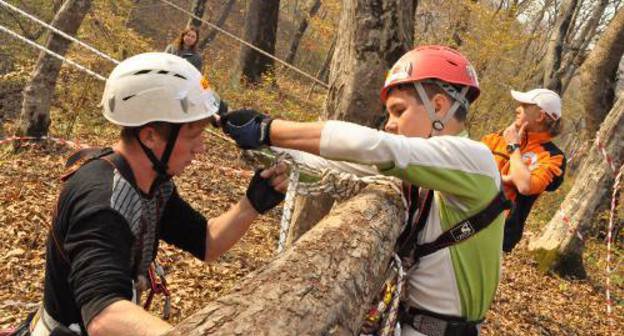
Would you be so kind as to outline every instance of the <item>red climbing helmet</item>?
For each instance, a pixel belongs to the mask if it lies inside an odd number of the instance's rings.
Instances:
[[[410,83],[428,79],[436,79],[451,84],[469,87],[466,97],[469,102],[473,102],[479,96],[480,92],[479,84],[476,72],[466,57],[455,50],[445,46],[433,45],[420,46],[404,54],[393,66],[389,72],[381,92],[381,100],[385,103],[390,88],[405,83]]]

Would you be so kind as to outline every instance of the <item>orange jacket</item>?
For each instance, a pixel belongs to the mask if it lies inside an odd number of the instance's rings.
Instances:
[[[565,169],[565,158],[563,153],[551,141],[551,137],[547,132],[533,133],[527,132],[523,138],[520,145],[520,150],[523,161],[528,167],[531,172],[529,195],[533,195],[537,196],[546,190],[553,191],[557,189],[562,182]],[[509,154],[506,149],[507,143],[501,133],[493,133],[483,137],[481,141],[487,145],[494,155],[499,170],[502,176],[508,174],[510,165],[509,160]],[[507,199],[515,201],[518,193],[513,183],[510,182],[503,185]]]

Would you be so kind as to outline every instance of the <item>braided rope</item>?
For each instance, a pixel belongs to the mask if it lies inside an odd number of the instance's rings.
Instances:
[[[391,336],[395,334],[395,330],[401,326],[397,322],[401,295],[404,287],[406,275],[402,265],[401,258],[397,254],[393,254],[393,265],[396,271],[397,282],[390,307],[389,311],[384,322],[384,325],[381,330],[379,334],[381,336]]]

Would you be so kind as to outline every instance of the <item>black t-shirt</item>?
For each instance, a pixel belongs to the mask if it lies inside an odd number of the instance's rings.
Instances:
[[[93,160],[85,164],[66,180],[59,198],[54,218],[53,231],[48,240],[47,249],[44,302],[47,312],[59,322],[67,326],[77,323],[84,327],[101,311],[113,302],[122,299],[131,300],[133,295],[133,279],[145,273],[146,267],[156,255],[159,238],[191,253],[203,261],[205,253],[206,219],[180,198],[172,182],[165,182],[150,195],[145,195],[136,187],[132,173],[128,165],[120,155],[114,154],[104,159]]]

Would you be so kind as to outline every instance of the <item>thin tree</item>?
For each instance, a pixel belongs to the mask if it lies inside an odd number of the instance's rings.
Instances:
[[[562,92],[565,92],[576,70],[582,65],[585,60],[586,52],[587,47],[594,38],[596,32],[601,20],[610,1],[608,0],[600,0],[595,6],[589,18],[583,27],[577,38],[573,42],[570,47],[570,51],[565,59],[561,67],[563,74],[561,79],[562,83]]]
[[[615,97],[616,76],[619,63],[624,53],[624,10],[620,10],[611,21],[582,66],[580,70],[580,78],[582,85],[581,90],[581,94],[587,127],[586,130],[590,135],[597,131],[604,118],[613,105]]]
[[[560,69],[564,46],[567,36],[578,2],[578,0],[564,0],[559,9],[559,13],[556,20],[554,29],[550,38],[546,55],[544,61],[544,69],[543,86],[557,92],[561,92],[561,73]]]
[[[193,0],[192,9],[193,15],[195,16],[190,18],[187,24],[187,26],[192,26],[199,30],[202,24],[202,22],[199,18],[203,18],[205,10],[207,0]]]
[[[232,9],[236,2],[236,0],[228,0],[223,7],[215,24],[219,28],[223,27],[224,24],[232,10]],[[211,29],[206,35],[206,37],[199,42],[197,46],[199,50],[203,50],[213,41],[216,36],[218,32],[216,29]]]
[[[50,117],[49,112],[54,94],[57,78],[63,62],[41,51],[30,80],[23,90],[23,101],[19,125],[17,131],[17,135],[42,136],[47,135],[50,124]],[[91,5],[91,0],[67,0],[56,14],[51,24],[69,35],[75,35]],[[71,42],[56,33],[51,32],[44,46],[59,55],[65,55]]]
[[[294,35],[289,48],[285,61],[292,64],[295,58],[300,42],[308,27],[310,19],[315,16],[319,9],[321,5],[321,0],[310,0],[308,6],[309,10],[306,16],[302,17],[298,24]]]
[[[274,0],[270,1],[262,0],[251,0],[249,3],[245,20],[244,39],[253,45],[265,51],[270,54],[274,54],[276,39],[280,0]],[[273,60],[265,55],[261,54],[247,46],[243,45],[241,49],[240,58],[240,66],[242,77],[246,83],[253,84],[259,83],[263,74],[267,73],[273,67]]]

